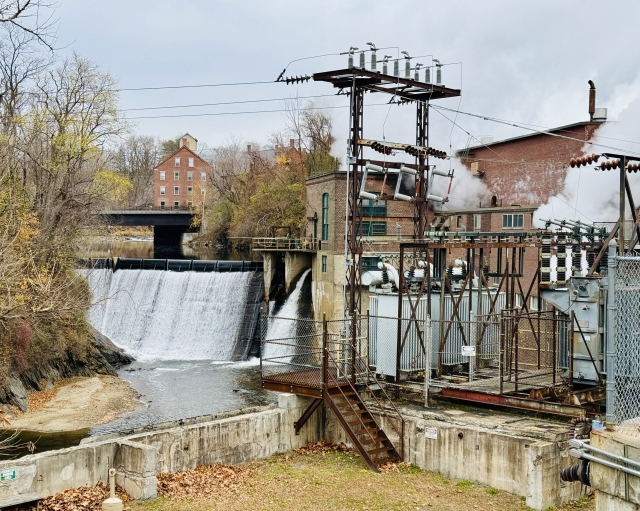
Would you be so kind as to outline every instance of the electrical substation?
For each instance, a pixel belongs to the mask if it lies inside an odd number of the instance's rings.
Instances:
[[[371,469],[377,470],[381,463],[405,457],[405,421],[398,407],[412,403],[429,410],[433,403],[461,403],[522,411],[526,414],[542,414],[577,424],[599,425],[604,419],[612,427],[636,417],[640,371],[629,353],[640,349],[636,341],[629,341],[619,329],[621,322],[629,326],[629,310],[624,313],[613,303],[640,303],[640,259],[635,256],[640,226],[627,174],[640,170],[637,157],[612,153],[594,154],[565,163],[584,172],[611,172],[611,178],[620,181],[619,218],[615,224],[588,224],[570,219],[540,219],[545,228],[524,230],[521,225],[503,225],[503,230],[446,230],[435,218],[448,197],[434,193],[436,179],[450,185],[456,174],[447,161],[453,156],[429,144],[430,110],[433,101],[461,96],[461,90],[443,86],[443,64],[434,58],[431,65],[414,64],[408,53],[391,61],[388,55],[379,61],[376,46],[369,42],[370,49],[358,52],[353,46],[346,54],[347,68],[294,78],[278,77],[278,81],[293,83],[310,80],[329,83],[350,101],[345,200],[344,315],[319,321],[294,320],[289,338],[263,339],[262,388],[314,398],[295,425],[297,432],[324,401]],[[393,201],[405,203],[413,224],[411,240],[397,237],[397,254],[363,270],[363,201]],[[401,142],[366,138],[364,93],[387,95],[392,103],[415,109],[415,141]],[[264,356],[270,344],[281,349],[276,356]],[[591,81],[590,112],[593,120],[595,89]],[[635,321],[640,321],[639,307],[630,305]],[[633,221],[625,219],[628,205]],[[575,474],[564,480],[578,480]]]

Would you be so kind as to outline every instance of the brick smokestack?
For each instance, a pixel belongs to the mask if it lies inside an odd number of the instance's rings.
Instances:
[[[596,106],[596,90],[594,82],[590,79],[588,82],[590,86],[589,95],[589,110],[590,120],[593,121]]]

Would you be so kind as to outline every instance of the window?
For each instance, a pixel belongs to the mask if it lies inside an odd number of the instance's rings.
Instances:
[[[180,167],[180,159],[181,158],[177,157],[175,159],[175,167]]]
[[[325,193],[322,197],[322,240],[327,241],[329,237],[329,194]]]
[[[161,171],[159,174],[160,177],[159,178],[160,180],[165,181],[166,179],[166,173],[165,171]]]
[[[188,167],[194,167],[194,159],[195,158],[192,157],[188,158]]]
[[[179,209],[179,201],[174,201],[174,209]]]
[[[177,171],[175,172],[174,173],[174,181],[179,181],[180,177],[180,173]]]
[[[160,201],[160,209],[165,209],[165,205],[166,205],[165,201]]]
[[[504,214],[503,217],[503,228],[523,228],[523,214]]]
[[[193,188],[192,186],[188,186],[187,189],[187,195],[192,195],[193,193]]]
[[[479,215],[474,215],[474,230],[480,230],[481,228],[481,224],[482,216],[478,214]]]
[[[539,310],[539,304],[538,297],[536,296],[531,296],[530,299],[530,304],[529,306],[530,310]]]
[[[387,234],[387,222],[371,221],[363,221],[361,225],[360,234],[364,236],[383,236]]]
[[[326,273],[327,271],[327,256],[325,255],[323,255],[321,265],[322,263],[322,273]]]
[[[462,215],[461,217],[460,215],[456,217],[456,227],[459,228],[459,229],[464,227],[462,220]]]
[[[174,195],[179,195],[179,186],[175,186],[174,189]]]
[[[165,195],[166,193],[166,187],[164,186],[160,186],[160,195]]]
[[[201,180],[202,182],[206,182],[206,172],[201,172]]]
[[[380,258],[376,256],[377,257],[362,257],[361,262],[361,270],[362,272],[374,270],[378,270],[377,264],[380,262]]]
[[[192,171],[188,171],[187,174],[187,180],[189,181],[193,181],[193,173]]]
[[[362,213],[363,217],[387,217],[387,201],[383,200],[371,200],[367,199],[362,201],[362,207],[361,205]]]

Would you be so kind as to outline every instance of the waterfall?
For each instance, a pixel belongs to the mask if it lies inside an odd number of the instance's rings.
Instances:
[[[257,321],[259,305],[262,298],[262,275],[255,272],[231,273],[205,272],[182,272],[143,270],[122,270],[114,272],[101,270],[78,270],[87,278],[93,297],[94,305],[89,312],[89,320],[94,327],[138,359],[189,360],[245,360],[250,348]]]
[[[312,269],[307,269],[299,279],[294,289],[274,317],[270,319],[265,338],[267,340],[282,339],[288,339],[282,342],[293,344],[293,338],[296,334],[297,322],[293,320],[298,318],[298,314],[299,302],[301,297],[303,284]],[[281,362],[292,355],[295,347],[275,344],[268,344],[262,354],[263,358],[272,358],[279,357]]]

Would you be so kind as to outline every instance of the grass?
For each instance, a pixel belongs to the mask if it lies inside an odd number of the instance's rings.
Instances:
[[[211,510],[236,511],[251,509],[270,511],[286,509],[327,511],[350,510],[377,511],[389,510],[398,511],[457,511],[461,510],[480,511],[528,511],[526,504],[520,497],[466,480],[449,480],[440,475],[424,471],[414,466],[403,466],[378,474],[368,471],[361,459],[352,453],[329,452],[322,454],[307,454],[289,453],[246,464],[248,473],[234,489],[217,488],[207,496],[195,498],[160,498],[147,502],[129,503],[131,511],[207,511]],[[556,511],[591,511],[595,509],[592,500],[582,499],[574,503],[556,508]]]

